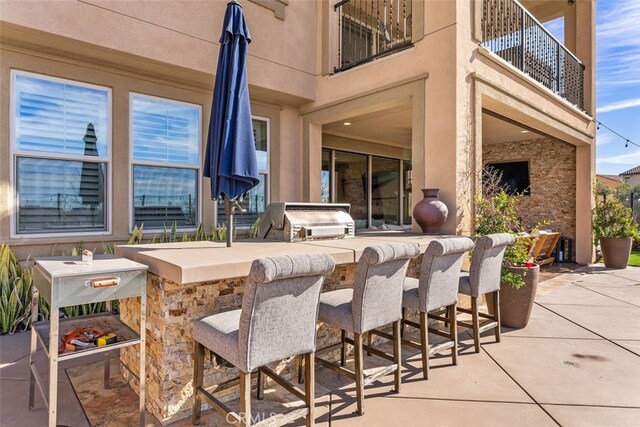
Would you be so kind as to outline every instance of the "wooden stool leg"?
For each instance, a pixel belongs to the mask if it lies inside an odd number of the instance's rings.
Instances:
[[[345,330],[341,330],[341,347],[340,362],[341,366],[345,367],[346,361],[346,341],[345,343],[346,336],[346,332]]]
[[[449,326],[450,338],[454,343],[451,354],[452,360],[452,365],[457,365],[458,347],[457,324],[457,303],[455,303],[447,308],[449,316]]]
[[[480,352],[480,340],[479,321],[478,306],[477,297],[471,297],[472,313],[472,319],[473,333],[475,350],[476,354]]]
[[[298,359],[298,383],[301,384],[304,382],[304,377],[303,364],[304,356],[299,356]]]
[[[404,338],[405,334],[406,325],[404,321],[406,320],[407,309],[404,306],[402,309],[402,314],[401,333],[401,338]]]
[[[312,352],[304,355],[305,361],[305,376],[306,380],[305,387],[305,403],[309,410],[306,420],[306,427],[313,427],[315,423],[315,374],[315,352]]]
[[[258,367],[257,378],[257,399],[261,401],[264,397],[264,375],[263,371],[259,368]]]
[[[501,327],[500,306],[500,302],[499,297],[500,291],[498,290],[494,292],[493,298],[493,302],[494,316],[497,323],[495,330],[495,334],[496,342],[500,343],[501,339]]]
[[[355,380],[356,384],[357,406],[357,413],[363,416],[364,412],[364,388],[363,357],[362,334],[354,333],[355,359]]]
[[[450,317],[450,312],[451,308],[452,307],[448,306],[444,309],[446,310],[445,314],[445,318],[449,319]],[[448,324],[449,322],[445,320],[444,323],[444,327],[447,328],[448,328]]]
[[[240,370],[240,414],[239,412],[240,420],[240,427],[250,427],[251,423],[251,373],[246,373]]]
[[[195,343],[194,358],[194,368],[193,391],[192,425],[199,425],[200,422],[201,406],[202,401],[199,395],[199,390],[203,385],[204,357],[204,346],[200,343],[196,341]]]
[[[423,373],[423,378],[428,380],[429,376],[429,347],[428,334],[427,313],[420,311],[420,324],[421,346],[422,361]]]
[[[401,321],[399,320],[393,323],[393,350],[394,362],[397,366],[395,373],[394,371],[395,387],[395,392],[400,394],[401,386],[401,374],[402,370],[401,349]]]

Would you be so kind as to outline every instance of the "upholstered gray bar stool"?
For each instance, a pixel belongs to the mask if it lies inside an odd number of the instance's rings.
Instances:
[[[502,263],[506,247],[514,243],[515,239],[513,235],[508,233],[500,233],[480,237],[476,242],[472,256],[470,272],[461,274],[458,292],[471,297],[471,311],[458,307],[458,311],[472,315],[472,324],[458,321],[458,325],[473,329],[474,344],[476,353],[480,352],[480,333],[494,328],[496,341],[500,342],[500,307],[499,297]],[[493,315],[479,312],[477,299],[480,295],[493,294]],[[480,325],[480,317],[489,320]]]
[[[341,346],[341,362],[339,366],[317,357],[316,361],[321,365],[356,381],[357,413],[364,414],[364,385],[374,381],[378,377],[393,370],[395,375],[395,391],[399,393],[401,383],[400,326],[402,299],[402,286],[405,278],[409,260],[419,254],[419,248],[416,244],[402,242],[366,247],[357,264],[355,280],[352,288],[332,291],[323,293],[320,299],[319,320],[341,329],[341,342],[322,350]],[[363,334],[375,329],[393,323],[393,356],[376,349],[363,345]],[[374,354],[393,362],[387,371],[383,370],[374,377],[363,378],[363,347]],[[354,344],[355,372],[345,368],[345,343]],[[346,338],[346,332],[353,333],[354,340]]]
[[[247,279],[241,309],[220,313],[197,320],[193,323],[193,335],[195,342],[194,388],[192,421],[195,426],[200,422],[202,397],[214,408],[226,416],[227,421],[233,420],[243,426],[251,425],[251,372],[257,368],[258,399],[263,399],[264,373],[304,402],[305,406],[295,410],[297,418],[306,416],[306,426],[314,426],[314,361],[317,317],[320,294],[325,275],[333,271],[335,264],[331,256],[324,254],[263,258],[254,261]],[[203,385],[204,347],[216,355],[225,359],[240,370],[240,413],[232,412],[228,407],[206,390]],[[265,365],[297,355],[305,355],[307,380],[304,393]]]
[[[402,339],[403,342],[421,350],[422,355],[423,377],[428,380],[429,370],[429,355],[451,349],[452,364],[457,365],[457,343],[456,312],[458,288],[463,258],[466,252],[474,247],[473,241],[465,237],[438,239],[430,242],[422,259],[419,279],[411,278],[406,278],[404,283],[403,302],[403,335],[406,324],[420,329],[420,343]],[[437,319],[448,326],[449,331],[428,327],[427,318]],[[429,346],[429,332],[448,338],[448,340],[435,346]],[[419,312],[420,324],[407,320],[406,313],[407,308]],[[449,318],[430,313],[445,307]]]

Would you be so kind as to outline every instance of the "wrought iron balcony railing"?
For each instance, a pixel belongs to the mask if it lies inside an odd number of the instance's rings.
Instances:
[[[584,65],[516,0],[483,0],[482,19],[482,45],[486,48],[569,102],[584,110]]]
[[[412,0],[341,0],[333,7],[338,19],[338,63],[334,68],[334,72],[339,72],[373,60],[411,46],[412,18]]]

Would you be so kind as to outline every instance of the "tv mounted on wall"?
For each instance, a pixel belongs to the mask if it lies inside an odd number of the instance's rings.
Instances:
[[[515,162],[486,163],[486,167],[491,168],[501,174],[501,183],[508,194],[513,194],[530,195],[529,161],[517,161]]]

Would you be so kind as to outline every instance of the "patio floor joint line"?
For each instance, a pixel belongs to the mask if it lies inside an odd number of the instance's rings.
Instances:
[[[576,322],[571,319],[560,314],[554,311],[550,308],[535,301],[535,304],[568,321],[575,325],[580,327],[587,331],[592,333],[597,336],[632,354],[637,357],[639,357],[638,354],[631,350],[600,334]],[[628,340],[620,339],[622,341],[626,341]]]
[[[493,357],[491,355],[482,345],[481,347],[482,351],[487,354],[490,359],[519,387],[520,387],[527,396],[546,414],[559,426],[562,426],[537,400],[510,374],[505,370],[497,360]]]

